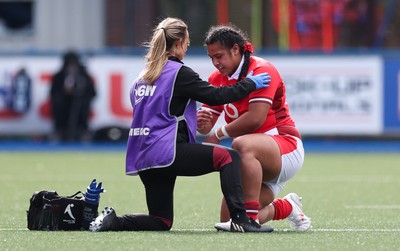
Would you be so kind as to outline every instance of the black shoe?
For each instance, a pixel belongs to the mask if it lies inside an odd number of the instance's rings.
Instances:
[[[266,226],[261,225],[254,220],[250,218],[247,219],[247,220],[239,222],[235,222],[231,220],[227,222],[222,223],[218,223],[214,226],[218,231],[237,232],[272,232],[273,228]]]
[[[251,218],[249,218],[249,219],[243,222],[236,222],[232,221],[231,223],[230,230],[232,232],[272,232],[273,230],[273,228],[266,226],[261,225]]]

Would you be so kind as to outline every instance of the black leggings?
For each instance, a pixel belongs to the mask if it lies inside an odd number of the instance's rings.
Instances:
[[[240,162],[239,155],[235,150],[219,146],[194,143],[181,143],[177,145],[175,161],[169,167],[152,169],[139,172],[139,175],[145,187],[146,193],[146,199],[149,212],[149,215],[137,214],[130,214],[118,216],[119,222],[114,225],[113,230],[127,230],[134,231],[151,230],[155,231],[168,230],[172,227],[173,219],[173,194],[176,178],[178,176],[198,176],[217,171],[220,171],[220,179],[222,192],[227,202],[231,215],[241,214],[245,214],[245,210],[243,204],[243,197],[240,173]]]

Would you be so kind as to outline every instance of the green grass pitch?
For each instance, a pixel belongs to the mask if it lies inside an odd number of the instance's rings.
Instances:
[[[398,250],[400,246],[400,197],[398,193],[400,189],[400,154],[322,154],[312,153],[306,154],[305,164],[299,174],[288,183],[281,196],[293,191],[303,197],[303,209],[313,222],[313,229],[306,232],[296,232],[291,230],[286,220],[270,222],[275,231],[269,234],[218,233],[213,227],[218,220],[221,195],[219,184],[218,173],[192,178],[178,178],[175,191],[175,221],[171,232],[106,232],[102,233],[82,232],[60,232],[29,231],[26,227],[26,211],[29,206],[29,198],[34,191],[46,189],[55,190],[62,195],[71,195],[79,190],[83,191],[93,178],[102,181],[107,191],[101,196],[100,210],[105,206],[113,206],[118,214],[140,212],[147,213],[144,196],[144,189],[138,177],[132,177],[124,175],[124,152],[0,152],[0,206],[0,250],[163,250],[365,250]]]

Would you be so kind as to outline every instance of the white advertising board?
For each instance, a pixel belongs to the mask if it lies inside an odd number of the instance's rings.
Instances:
[[[383,132],[383,90],[384,86],[383,75],[383,60],[378,56],[263,56],[274,64],[280,73],[286,85],[287,99],[290,108],[290,112],[300,130],[303,135],[376,135]],[[215,70],[210,65],[210,59],[198,59],[194,61],[188,60],[187,64],[200,73],[206,79],[209,71]],[[219,120],[216,128],[224,124],[223,120]]]
[[[303,135],[311,135],[376,134],[382,133],[383,121],[382,109],[383,105],[382,95],[383,89],[382,62],[379,56],[272,56],[264,56],[278,68],[287,86],[287,100],[291,109],[291,113]],[[46,134],[50,133],[52,129],[50,117],[49,94],[51,76],[61,67],[61,59],[57,57],[29,56],[10,57],[0,57],[0,135],[23,135]],[[143,58],[139,57],[117,56],[94,56],[86,60],[88,71],[95,81],[97,95],[92,105],[92,114],[90,124],[92,131],[108,126],[130,127],[131,109],[129,98],[129,90],[132,82],[141,70],[144,64]],[[24,113],[18,114],[10,112],[7,101],[7,96],[10,89],[10,78],[21,67],[25,68],[32,81],[30,100],[30,108]],[[203,79],[207,79],[208,74],[215,69],[207,56],[185,57],[185,64],[197,71]]]
[[[52,75],[61,67],[61,60],[56,57],[26,57],[24,58],[14,57],[8,58],[0,58],[0,90],[2,90],[0,98],[0,135],[21,135],[48,134],[52,132],[52,123],[50,117],[50,110],[49,95]],[[92,104],[92,116],[90,120],[90,126],[93,131],[104,127],[115,126],[129,128],[131,120],[131,108],[129,98],[129,94],[130,84],[139,73],[143,64],[143,58],[121,57],[96,57],[88,59],[86,64],[89,72],[94,80],[97,94]],[[10,93],[11,86],[10,81],[11,76],[21,67],[25,68],[32,81],[30,100],[30,108],[25,113],[19,114],[14,113],[7,108],[7,93]]]
[[[351,134],[355,135],[364,134],[380,134],[383,130],[383,90],[384,86],[383,75],[383,64],[379,56],[345,56],[337,57],[311,56],[307,57],[275,58],[270,59],[280,71],[287,88],[287,101],[290,106],[290,111],[298,126],[303,134]]]

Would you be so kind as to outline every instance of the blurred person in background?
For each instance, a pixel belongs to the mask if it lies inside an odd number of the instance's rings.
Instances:
[[[213,106],[204,104],[202,109],[197,112],[198,131],[203,134],[208,134],[212,129],[223,111],[227,124],[217,129],[205,139],[205,142],[219,144],[222,139],[233,138],[232,148],[238,151],[241,157],[242,175],[242,183],[247,215],[262,224],[268,221],[287,219],[295,230],[304,231],[311,227],[311,220],[302,211],[301,197],[294,193],[290,193],[283,198],[276,198],[285,185],[302,167],[304,159],[304,151],[300,133],[290,115],[286,97],[285,85],[278,71],[273,64],[259,57],[251,56],[253,48],[245,33],[233,25],[210,27],[205,40],[208,54],[216,70],[209,76],[209,82],[216,86],[230,86],[235,84],[250,72],[257,74],[261,72],[267,72],[271,77],[270,87],[255,91],[245,98],[225,105]],[[216,224],[216,228],[220,230],[228,230],[230,216],[223,199],[221,209],[221,223]]]
[[[90,231],[169,231],[173,225],[174,213],[173,197],[175,182],[178,176],[199,176],[214,172],[220,172],[221,189],[225,197],[232,221],[227,231],[238,232],[272,232],[272,228],[260,225],[255,221],[247,216],[243,203],[243,197],[240,177],[240,162],[238,153],[234,150],[214,145],[196,143],[196,101],[217,105],[236,101],[245,97],[257,89],[267,87],[270,80],[268,75],[259,71],[259,75],[255,76],[249,74],[234,86],[216,88],[209,83],[200,79],[198,74],[188,67],[184,65],[182,61],[187,51],[190,41],[187,24],[178,18],[165,18],[153,31],[153,35],[148,45],[149,49],[146,56],[147,64],[144,70],[134,82],[130,93],[130,97],[133,109],[133,117],[127,145],[126,158],[126,175],[139,175],[145,189],[148,214],[133,214],[117,215],[113,207],[106,207],[90,226]]]
[[[91,103],[96,94],[94,84],[85,67],[80,61],[79,55],[73,51],[68,51],[63,56],[63,61],[62,68],[53,76],[51,84],[50,97],[54,130],[53,140],[70,141],[86,141],[90,139],[89,124],[89,116]]]

